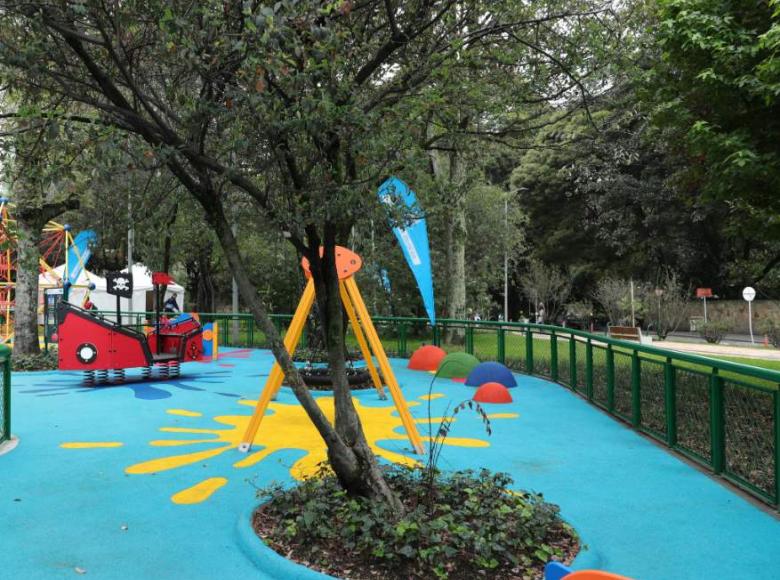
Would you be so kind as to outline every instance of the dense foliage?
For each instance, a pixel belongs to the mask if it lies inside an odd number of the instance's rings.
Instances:
[[[56,370],[58,366],[58,357],[56,349],[51,349],[47,351],[42,351],[37,354],[20,354],[14,353],[11,358],[12,370],[16,372],[21,371],[41,371]]]
[[[576,550],[576,538],[573,531],[559,518],[557,506],[545,502],[541,495],[510,491],[512,480],[508,475],[485,470],[457,472],[439,476],[435,488],[435,498],[432,504],[422,498],[425,487],[421,470],[395,466],[387,469],[385,476],[390,486],[404,499],[405,511],[401,514],[384,505],[349,497],[341,490],[333,477],[312,478],[291,489],[280,487],[262,490],[259,495],[266,501],[254,515],[254,526],[259,535],[276,550],[298,561],[332,574],[349,577],[466,578],[487,573],[492,578],[537,577],[545,563],[552,558],[570,558]]]

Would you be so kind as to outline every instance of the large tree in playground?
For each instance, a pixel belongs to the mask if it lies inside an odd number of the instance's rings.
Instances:
[[[347,385],[343,356],[343,323],[334,248],[345,241],[353,224],[376,209],[375,188],[382,175],[401,172],[421,152],[475,132],[500,138],[507,130],[497,130],[491,84],[505,86],[518,72],[543,66],[545,48],[537,42],[549,34],[564,44],[577,32],[602,30],[606,12],[593,2],[546,2],[418,0],[231,2],[173,2],[153,1],[52,3],[2,1],[4,28],[0,59],[18,72],[19,86],[39,86],[89,107],[96,118],[146,142],[149,155],[159,159],[199,203],[228,260],[244,300],[265,334],[297,397],[328,446],[328,461],[344,487],[351,493],[398,502],[388,488],[368,446]],[[250,200],[258,215],[274,224],[310,263],[331,366],[334,373],[335,423],[331,425],[302,382],[251,281],[232,229],[226,201],[235,195]],[[444,113],[457,94],[470,99],[470,123]],[[515,119],[534,118],[517,108]],[[559,86],[558,95],[564,99],[567,86]]]
[[[15,263],[15,279],[13,315],[13,343],[15,356],[40,354],[38,327],[39,309],[39,275],[42,256],[41,245],[46,224],[68,211],[79,207],[82,192],[88,189],[93,159],[84,143],[91,138],[88,122],[85,130],[82,121],[87,120],[58,104],[43,105],[47,96],[39,91],[31,91],[25,94],[5,92],[6,109],[2,115],[2,131],[0,135],[0,154],[3,160],[2,178],[14,207],[10,213],[13,221],[6,224],[6,235],[14,239]]]

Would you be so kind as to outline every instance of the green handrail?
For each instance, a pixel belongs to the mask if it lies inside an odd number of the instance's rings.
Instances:
[[[622,422],[693,460],[764,502],[780,508],[780,371],[622,340],[580,330],[550,325],[515,322],[440,319],[434,328],[426,318],[373,317],[390,356],[407,357],[421,343],[435,344],[449,350],[463,350],[510,365],[518,371],[568,383],[568,388]],[[201,321],[220,321],[220,342],[225,346],[264,347],[264,336],[249,313],[200,313]],[[270,317],[282,333],[293,315],[275,314]],[[153,313],[123,313],[134,317],[138,326],[153,318]],[[233,321],[240,327],[237,334],[227,327]],[[115,312],[104,312],[107,317],[115,317]]]

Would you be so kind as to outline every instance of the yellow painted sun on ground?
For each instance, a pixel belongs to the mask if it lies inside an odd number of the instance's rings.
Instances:
[[[290,474],[298,480],[315,474],[326,459],[326,446],[304,410],[297,404],[270,402],[269,411],[255,437],[252,451],[235,462],[232,467],[242,469],[254,466],[274,453],[283,450],[301,450],[307,453],[290,466]],[[180,468],[201,462],[238,448],[252,415],[219,415],[212,419],[221,427],[206,428],[186,427],[162,427],[159,431],[170,434],[179,434],[183,437],[150,440],[150,445],[156,447],[195,447],[199,449],[180,454],[173,454],[132,465],[124,470],[129,474],[152,474]],[[413,457],[385,449],[377,444],[382,441],[408,439],[393,406],[373,407],[363,406],[358,399],[353,399],[370,446],[377,455],[389,461],[406,465],[414,465],[420,463]],[[192,504],[204,502],[216,491],[228,483],[227,477],[207,477],[191,487],[173,493],[171,500],[178,504]],[[443,444],[462,447],[488,447],[489,443],[483,439],[448,437]],[[121,446],[121,443],[73,442],[60,444],[62,448],[71,449]],[[332,423],[334,419],[334,399],[330,397],[318,397],[317,403]],[[181,409],[169,409],[168,414],[195,419],[202,417],[202,413]],[[516,418],[517,414],[504,413],[487,416],[494,419]],[[237,401],[242,406],[255,407],[256,401]],[[442,418],[434,416],[429,421],[437,426]],[[427,419],[416,419],[416,423],[429,423]],[[435,393],[430,399],[444,397]],[[410,407],[420,403],[410,402]]]

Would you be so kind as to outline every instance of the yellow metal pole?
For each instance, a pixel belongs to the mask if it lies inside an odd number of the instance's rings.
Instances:
[[[373,382],[381,400],[386,400],[386,396],[378,373],[372,359],[372,354],[367,343],[349,296],[344,286],[343,281],[339,281],[339,287],[342,300],[349,319]]]
[[[249,451],[260,424],[270,402],[282,384],[284,374],[279,364],[275,362],[270,373],[249,424],[244,434],[238,450],[245,453]],[[312,307],[315,296],[314,281],[310,277],[284,339],[284,345],[289,354],[293,355],[302,335],[306,320]]]
[[[359,316],[369,341],[377,359],[384,378],[414,450],[418,454],[423,454],[424,450],[421,438],[391,367],[389,361],[355,281],[352,276],[344,280],[345,286]]]
[[[6,297],[7,297],[7,301],[5,317],[5,329],[4,333],[7,342],[11,343],[12,335],[11,306],[12,302],[15,302],[15,282],[14,282]],[[7,275],[9,281],[13,281],[12,255],[9,247],[6,251]]]
[[[68,255],[69,253],[69,244],[70,232],[65,231],[65,267],[64,272],[65,276],[65,280],[69,280],[70,276]]]

